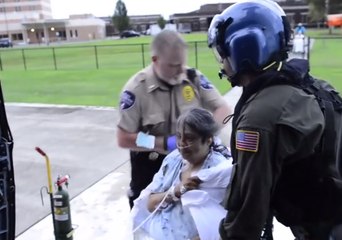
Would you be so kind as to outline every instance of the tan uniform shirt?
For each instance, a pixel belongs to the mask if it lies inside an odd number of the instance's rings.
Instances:
[[[120,117],[118,126],[124,130],[131,133],[136,133],[140,131],[147,132],[152,135],[159,136],[163,136],[175,134],[176,121],[180,114],[194,107],[200,107],[205,108],[212,112],[225,103],[223,98],[215,87],[198,71],[196,77],[192,82],[184,73],[184,80],[181,84],[170,87],[158,79],[153,70],[152,64],[135,75],[127,82],[122,91],[120,103]]]

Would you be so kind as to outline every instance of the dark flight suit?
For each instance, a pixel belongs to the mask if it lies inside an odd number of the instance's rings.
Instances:
[[[195,72],[194,77],[191,81],[185,73],[183,77],[184,79],[181,84],[169,87],[156,77],[153,70],[152,64],[132,77],[126,84],[123,89],[120,102],[120,117],[118,127],[130,133],[137,133],[140,131],[156,136],[167,136],[176,134],[176,122],[179,115],[188,110],[195,107],[201,107],[213,112],[219,107],[226,103],[224,99],[214,86],[198,71]],[[139,195],[142,190],[151,182],[154,175],[159,169],[165,155],[151,151],[140,152],[130,151],[131,165],[131,181],[130,186],[131,190],[129,196],[131,208],[133,206],[133,202]]]
[[[312,95],[308,95],[302,90],[289,85],[274,85],[263,89],[251,95],[242,107],[239,116],[234,120],[235,126],[232,133],[232,147],[233,158],[235,163],[230,186],[228,190],[226,206],[228,210],[228,214],[221,224],[220,229],[222,239],[234,239],[259,240],[265,222],[274,196],[276,185],[281,177],[283,166],[308,157],[313,154],[315,146],[319,143],[325,123],[320,107]]]

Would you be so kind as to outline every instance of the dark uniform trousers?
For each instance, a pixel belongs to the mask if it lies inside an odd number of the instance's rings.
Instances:
[[[152,181],[154,174],[158,172],[163,160],[167,156],[156,152],[140,152],[130,151],[131,171],[131,175],[130,190],[128,194],[129,202],[131,209],[134,205],[133,201],[139,197],[141,191],[147,187]]]

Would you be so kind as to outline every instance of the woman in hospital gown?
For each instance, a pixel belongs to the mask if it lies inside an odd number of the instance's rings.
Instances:
[[[144,239],[165,240],[177,240],[188,239],[195,240],[199,239],[206,240],[214,240],[219,239],[218,229],[219,221],[225,217],[226,211],[220,204],[223,200],[228,183],[229,183],[231,171],[231,159],[227,159],[227,149],[218,144],[214,136],[217,134],[218,126],[215,122],[211,113],[203,109],[192,109],[192,110],[180,116],[177,123],[177,141],[178,149],[169,154],[164,160],[160,169],[154,177],[150,185],[144,190],[136,201],[132,212],[134,231],[146,233],[149,237]]]

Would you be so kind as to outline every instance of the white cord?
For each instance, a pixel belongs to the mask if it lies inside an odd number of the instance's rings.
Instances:
[[[168,196],[171,192],[172,190],[173,192],[173,188],[171,187],[166,193],[162,200],[157,206],[153,212],[143,221],[134,229],[133,230],[133,234],[138,230],[153,216],[159,209],[165,201]]]

